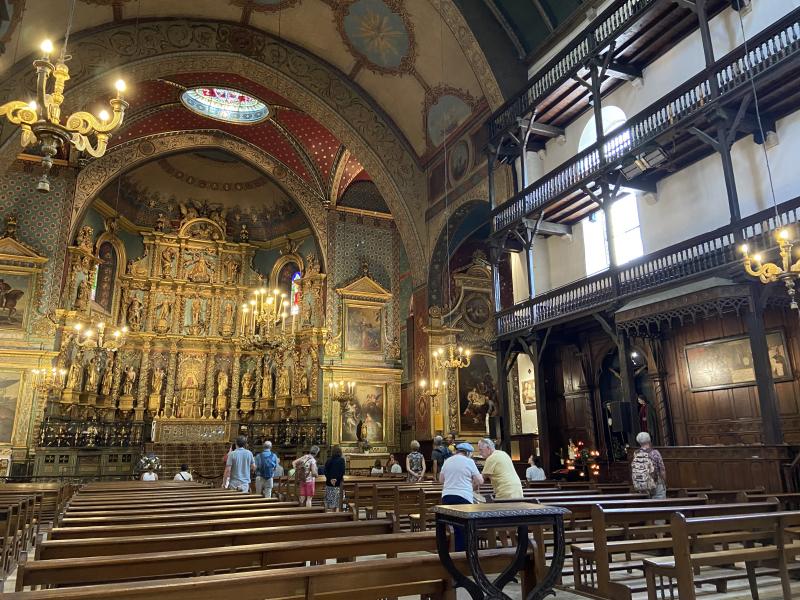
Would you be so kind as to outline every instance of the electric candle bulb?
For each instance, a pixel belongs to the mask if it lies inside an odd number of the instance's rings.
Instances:
[[[46,39],[41,42],[40,48],[42,52],[45,56],[49,56],[53,51],[53,43],[48,39]]]

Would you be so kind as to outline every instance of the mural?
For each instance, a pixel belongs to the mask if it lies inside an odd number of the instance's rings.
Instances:
[[[360,426],[371,444],[382,443],[384,439],[384,422],[385,390],[383,385],[357,383],[354,394],[354,400],[348,402],[343,406],[341,422],[341,442],[358,442],[358,430]]]
[[[20,389],[20,381],[21,373],[12,371],[0,372],[0,444],[6,444],[11,443],[19,393]]]
[[[465,140],[461,140],[453,146],[449,153],[449,162],[448,166],[451,178],[454,183],[461,181],[466,174],[469,167],[470,159],[470,148],[469,143]]]
[[[0,271],[0,329],[22,329],[30,299],[31,276],[26,274],[14,274]]]
[[[190,89],[183,92],[180,97],[182,103],[191,111],[211,119],[242,125],[259,123],[267,118],[270,114],[269,107],[262,101],[237,90],[226,88],[216,88],[200,87]]]
[[[460,96],[449,92],[442,94],[430,101],[426,117],[426,129],[430,143],[435,147],[441,145],[446,137],[457,128],[470,116],[472,109],[469,102]]]
[[[342,3],[336,15],[337,26],[342,37],[350,52],[362,61],[372,70],[385,73],[394,73],[411,70],[413,66],[415,47],[412,26],[400,0],[357,0],[349,4]]]
[[[472,359],[470,366],[458,370],[458,377],[460,424],[460,432],[483,433],[487,432],[487,418],[497,417],[498,412],[496,380],[497,381],[495,357],[491,356],[475,354]]]
[[[382,321],[381,317],[382,307],[347,306],[346,341],[346,350],[350,351],[378,353],[382,351]]]

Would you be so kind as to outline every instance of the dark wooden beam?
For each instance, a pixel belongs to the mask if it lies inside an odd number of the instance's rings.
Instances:
[[[538,122],[534,120],[520,118],[518,121],[520,127],[528,129],[530,134],[537,135],[549,138],[554,138],[564,134],[564,129],[562,128]]]
[[[611,61],[605,71],[605,74],[610,77],[626,81],[631,81],[642,77],[642,70],[638,67],[634,65],[623,64]]]

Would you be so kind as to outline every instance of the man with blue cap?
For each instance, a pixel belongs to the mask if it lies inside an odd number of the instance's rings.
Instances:
[[[456,453],[445,460],[439,475],[439,481],[443,484],[442,495],[442,504],[446,505],[463,504],[472,504],[474,499],[474,491],[478,489],[483,482],[483,478],[479,472],[474,461],[470,456],[474,450],[471,444],[462,442],[456,445]],[[454,527],[455,551],[465,551],[463,528]]]

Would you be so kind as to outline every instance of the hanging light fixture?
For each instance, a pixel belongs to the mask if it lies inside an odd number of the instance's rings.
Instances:
[[[79,111],[72,114],[62,123],[61,107],[65,99],[64,90],[65,84],[69,79],[69,69],[66,63],[71,57],[66,53],[75,7],[75,0],[73,0],[63,46],[55,63],[50,59],[54,49],[51,40],[44,40],[41,45],[41,57],[32,62],[36,72],[36,83],[35,100],[13,100],[0,106],[0,116],[4,116],[12,123],[21,127],[21,146],[27,147],[37,143],[41,145],[43,173],[37,186],[38,191],[45,193],[50,192],[49,172],[53,165],[55,156],[60,148],[69,145],[94,157],[104,156],[111,133],[121,126],[128,103],[121,97],[126,88],[125,82],[121,79],[114,84],[118,95],[110,100],[111,114],[104,109],[96,116],[86,111]]]
[[[95,349],[104,351],[115,352],[121,348],[125,343],[128,331],[128,327],[117,328],[109,336],[106,331],[106,326],[104,322],[90,323],[89,325],[79,322],[72,325],[75,332],[74,343],[82,350]]]

